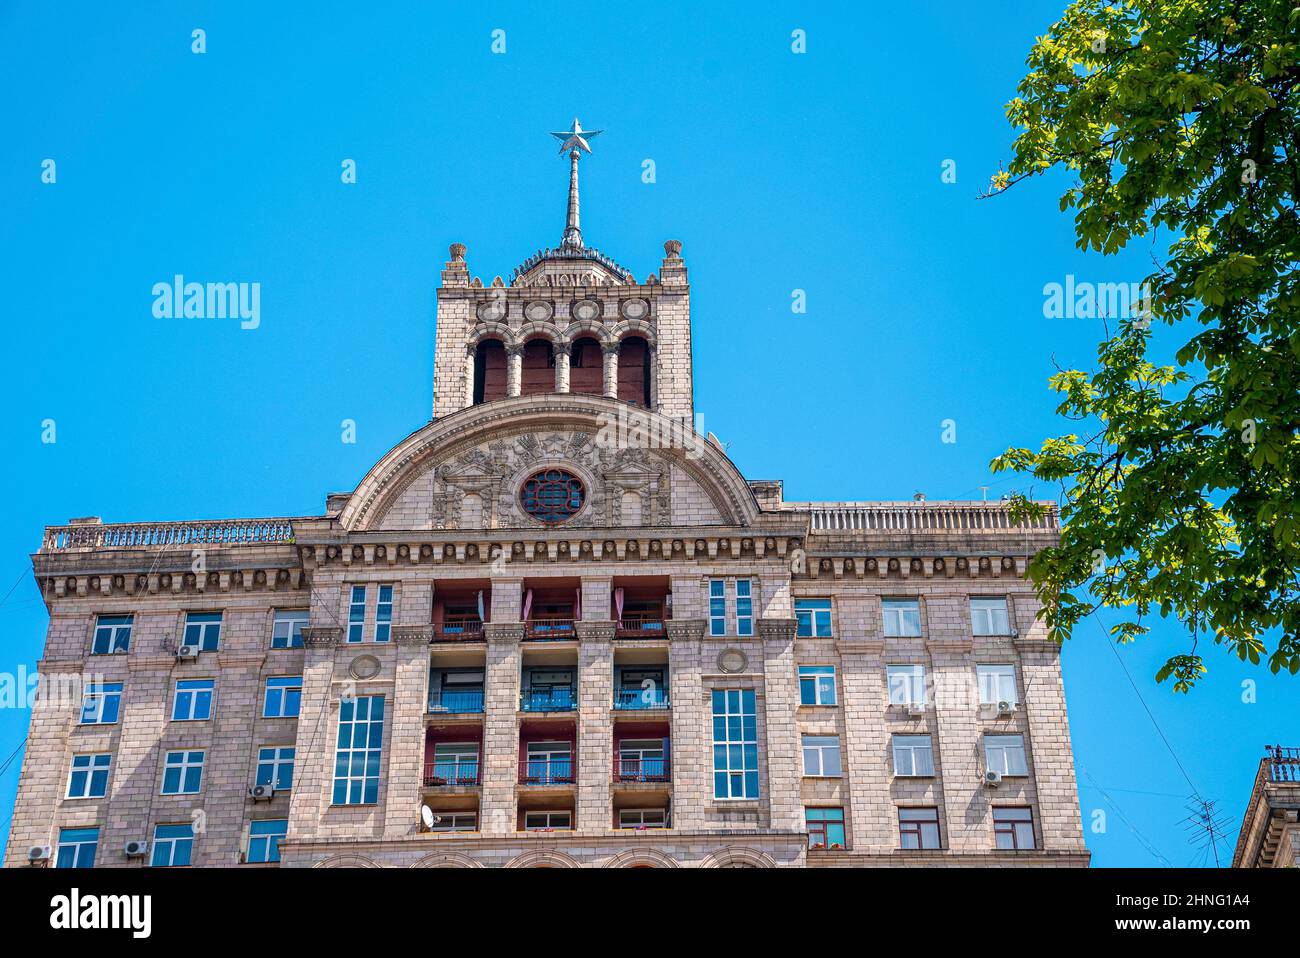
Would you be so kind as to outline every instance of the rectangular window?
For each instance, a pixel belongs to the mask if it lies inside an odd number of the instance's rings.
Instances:
[[[246,861],[250,863],[271,863],[280,861],[279,846],[280,840],[287,835],[287,819],[251,821]]]
[[[1002,636],[1010,634],[1007,602],[1005,598],[970,598],[970,606],[973,634],[977,636]]]
[[[667,811],[663,808],[656,808],[652,809],[619,809],[619,828],[640,830],[649,829],[662,829],[667,827]]]
[[[937,849],[941,848],[938,812],[936,807],[898,808],[900,838],[900,848],[905,849]]]
[[[926,705],[925,673],[924,666],[919,664],[887,666],[887,676],[889,692],[890,705],[908,706],[909,705],[922,706]]]
[[[799,666],[800,705],[813,705],[832,706],[837,704],[837,696],[835,670],[835,666]]]
[[[929,735],[901,735],[897,734],[892,736],[894,771],[895,776],[905,776],[928,777],[934,775],[931,739]]]
[[[376,606],[374,642],[386,642],[390,640],[392,623],[393,607],[393,584],[379,585]]]
[[[465,743],[439,743],[435,746],[432,766],[426,774],[426,784],[475,785],[479,784],[479,745],[476,741]]]
[[[752,580],[748,579],[737,579],[735,584],[736,590],[736,616],[737,636],[750,636],[754,635],[753,624]]]
[[[992,812],[996,848],[1010,850],[1032,850],[1036,847],[1031,809],[1026,807],[994,807]]]
[[[725,636],[727,632],[727,622],[725,580],[721,579],[712,579],[709,583],[709,601],[710,635],[715,636]]]
[[[794,604],[797,627],[797,635],[801,637],[828,637],[832,636],[831,617],[831,599],[797,599]]]
[[[286,677],[270,677],[266,679],[263,717],[271,718],[286,717],[295,717],[299,715],[301,701],[302,683],[302,676],[288,676]]]
[[[986,770],[999,772],[1006,776],[1024,776],[1028,775],[1023,735],[987,735],[984,738],[986,763]]]
[[[574,766],[572,754],[572,743],[565,741],[528,742],[526,750],[526,758],[525,781],[530,784],[567,784],[574,782]]]
[[[197,794],[201,789],[205,754],[201,749],[192,751],[171,751],[166,754],[161,794],[166,795]]]
[[[292,784],[296,750],[292,747],[267,747],[259,749],[255,785],[271,785],[275,790],[288,790],[292,788]]]
[[[840,746],[838,736],[817,736],[803,735],[802,740],[803,762],[803,772],[805,776],[822,777],[837,777],[841,775]]]
[[[919,599],[883,599],[882,603],[884,622],[884,635],[888,637],[919,637],[921,633],[921,624]]]
[[[354,585],[351,589],[351,598],[349,607],[347,643],[359,643],[363,641],[366,609],[366,598],[367,588],[363,585]]]
[[[222,613],[197,613],[191,612],[186,615],[182,644],[189,646],[196,647],[201,651],[215,651],[219,648]]]
[[[572,830],[572,813],[568,811],[551,811],[549,812],[528,812],[525,816],[525,831]]]
[[[155,867],[182,867],[191,865],[194,836],[192,824],[157,825],[155,829],[152,850],[151,865]]]
[[[1006,702],[1014,706],[1018,701],[1014,665],[977,665],[977,675],[981,704],[994,704]]]
[[[384,717],[384,698],[380,696],[363,696],[342,700],[340,710],[332,802],[336,805],[376,804],[378,793]]]
[[[473,812],[441,812],[436,815],[436,820],[429,830],[437,832],[472,832],[477,830],[477,814]]]
[[[274,614],[272,641],[271,645],[272,649],[293,648],[299,648],[303,647],[302,630],[309,622],[309,610],[276,610]]]
[[[133,620],[132,615],[118,616],[99,615],[97,619],[92,644],[92,654],[103,654],[126,653],[129,649]]]
[[[119,717],[123,688],[123,683],[92,683],[85,686],[83,690],[82,709],[80,719],[80,724],[115,724]]]
[[[180,680],[176,682],[172,717],[172,721],[195,721],[206,720],[211,717],[214,692],[214,680],[204,679]]]
[[[106,796],[112,757],[110,753],[73,755],[66,793],[68,799],[101,798]]]
[[[97,826],[88,828],[64,828],[60,830],[55,859],[55,868],[89,868],[94,866],[99,832]]]
[[[758,753],[755,692],[751,689],[713,689],[712,694],[713,740],[714,758],[714,794],[716,799],[757,799],[759,795]]]
[[[816,849],[845,848],[844,812],[842,807],[824,808],[814,808],[810,807],[805,809],[806,825],[808,833],[808,848]]]

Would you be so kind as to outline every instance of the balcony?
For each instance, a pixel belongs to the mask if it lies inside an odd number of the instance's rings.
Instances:
[[[424,786],[429,787],[472,787],[480,785],[480,767],[477,761],[463,762],[429,762],[424,765]]]
[[[543,618],[526,621],[524,640],[529,641],[573,641],[577,636],[575,620],[571,618]]]
[[[655,758],[620,756],[614,759],[613,774],[615,782],[628,783],[666,783],[671,781],[669,761],[667,758]]]
[[[1265,760],[1268,771],[1268,780],[1275,784],[1300,784],[1300,748],[1273,746],[1267,749],[1268,755]]]
[[[621,638],[661,638],[665,636],[665,621],[662,616],[657,613],[635,612],[627,612],[617,620],[615,636]]]
[[[521,712],[555,712],[574,711],[577,707],[577,698],[576,689],[572,687],[557,687],[553,688],[544,688],[524,689],[521,693]]]
[[[484,623],[475,616],[449,616],[442,622],[436,622],[432,624],[432,642],[473,641],[484,641]]]
[[[484,690],[480,688],[474,689],[467,689],[444,688],[431,697],[428,709],[430,713],[451,714],[478,714],[484,712]]]
[[[528,758],[520,761],[519,784],[548,786],[557,785],[573,785],[576,780],[576,771],[575,764],[571,758]]]
[[[620,688],[615,690],[614,708],[621,711],[628,710],[665,710],[671,708],[667,690],[658,687],[652,688],[638,688]]]

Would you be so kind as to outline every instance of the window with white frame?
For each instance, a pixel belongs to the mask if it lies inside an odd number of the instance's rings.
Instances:
[[[293,775],[297,749],[293,747],[273,747],[259,748],[255,777],[255,785],[268,785],[277,790],[288,790],[292,788]]]
[[[282,676],[280,677],[267,677],[265,686],[263,717],[270,718],[297,717],[300,711],[302,687],[302,676]]]
[[[825,736],[803,735],[802,740],[803,764],[803,772],[805,776],[818,777],[838,777],[842,774],[841,765],[840,745],[838,736]]]
[[[112,758],[111,753],[76,754],[72,758],[66,793],[66,799],[102,798],[106,796]]]
[[[837,704],[836,671],[834,666],[799,666],[800,700],[801,705],[833,706]]]
[[[479,742],[451,743],[436,743],[431,766],[426,769],[425,784],[475,785],[479,783]]]
[[[794,603],[796,622],[796,634],[800,637],[832,637],[832,624],[831,620],[832,604],[831,599],[797,599]]]
[[[129,651],[133,620],[133,615],[99,615],[97,619],[92,641],[92,654],[104,654],[125,653]]]
[[[737,636],[750,636],[754,635],[752,581],[748,579],[737,579],[735,583],[736,595],[736,616]]]
[[[525,831],[535,831],[572,830],[572,813],[568,811],[543,811],[541,812],[527,812],[525,816]]]
[[[916,777],[928,777],[934,775],[934,768],[931,739],[930,735],[910,735],[896,734],[891,737],[895,776]]]
[[[83,687],[82,708],[79,723],[85,725],[102,724],[115,724],[119,717],[123,692],[123,683],[117,682],[90,683]]]
[[[665,808],[652,808],[648,809],[619,809],[619,828],[640,830],[647,829],[662,829],[667,827],[667,812]]]
[[[1032,850],[1036,848],[1031,808],[1025,807],[994,807],[992,813],[996,848],[1007,850]]]
[[[926,705],[925,670],[922,664],[887,665],[887,678],[890,704],[901,706],[922,706]]]
[[[365,624],[367,587],[363,585],[353,585],[351,591],[349,607],[347,641],[349,643],[359,643],[363,641]]]
[[[1005,776],[1028,776],[1023,736],[1017,735],[984,735],[986,766],[987,771],[999,772]]]
[[[918,637],[922,634],[919,599],[883,599],[882,603],[884,631],[886,637]]]
[[[166,752],[161,794],[171,795],[196,794],[201,791],[205,754],[203,750],[180,750]]]
[[[1010,634],[1007,600],[1003,598],[970,598],[970,606],[973,634],[977,636],[1002,636]]]
[[[982,664],[976,667],[981,704],[994,704],[1005,702],[1015,706],[1018,702],[1014,665]]]
[[[182,644],[187,646],[196,647],[201,651],[215,651],[219,649],[222,618],[222,612],[191,612],[186,614]]]
[[[191,865],[193,851],[194,833],[192,823],[183,824],[159,824],[155,828],[152,850],[151,865],[155,867],[182,867]]]
[[[55,868],[89,868],[94,866],[98,842],[99,830],[96,826],[85,828],[61,828],[55,856]]]
[[[280,840],[287,836],[287,819],[263,819],[251,821],[245,861],[251,863],[272,863],[280,861],[279,846]]]
[[[726,636],[727,629],[726,581],[722,579],[710,579],[709,584],[709,606],[710,636]]]
[[[378,586],[376,605],[374,642],[386,642],[390,640],[392,623],[394,586],[390,584],[383,584]]]
[[[377,804],[384,719],[384,696],[360,696],[341,700],[340,707],[332,804],[338,805]]]
[[[712,706],[714,765],[714,799],[755,799],[759,798],[758,749],[756,725],[756,702],[754,689],[714,689],[711,696]]]
[[[194,679],[176,681],[172,714],[172,721],[201,721],[211,718],[215,683],[213,679]]]
[[[437,832],[472,832],[478,829],[477,812],[441,812],[436,814],[436,820],[429,830]]]
[[[309,623],[309,611],[305,609],[295,610],[276,610],[274,614],[271,648],[275,649],[298,648],[303,647],[302,629]]]

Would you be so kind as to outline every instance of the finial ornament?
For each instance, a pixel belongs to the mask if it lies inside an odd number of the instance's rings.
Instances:
[[[571,163],[570,182],[566,225],[561,244],[562,249],[580,250],[584,247],[579,222],[579,202],[578,169],[579,158],[583,152],[592,153],[587,139],[598,136],[602,131],[584,131],[576,117],[570,130],[550,133],[561,142],[560,154],[569,153]]]

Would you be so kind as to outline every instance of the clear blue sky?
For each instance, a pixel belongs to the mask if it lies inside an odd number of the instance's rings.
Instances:
[[[1149,268],[1150,245],[1109,260],[1075,250],[1071,222],[1056,209],[1064,180],[1023,185],[994,201],[975,201],[1013,139],[1003,115],[1032,40],[1060,13],[1065,0],[935,1],[913,5],[737,4],[722,13],[691,3],[541,5],[324,3],[304,7],[259,3],[9,3],[0,8],[0,261],[4,263],[3,490],[7,511],[0,529],[0,590],[1,672],[35,666],[47,622],[29,567],[43,525],[93,513],[109,521],[320,513],[326,491],[350,489],[383,452],[430,416],[434,288],[449,242],[466,242],[471,271],[488,282],[561,234],[567,168],[547,134],[574,119],[606,131],[583,166],[584,236],[642,278],[659,267],[664,239],[681,238],[692,281],[697,408],[748,477],[784,479],[788,499],[976,498],[1011,488],[986,467],[997,452],[1062,431],[1045,384],[1053,364],[1088,364],[1101,333],[1099,321],[1043,319],[1045,282],[1138,280]],[[1177,866],[1201,860],[1179,824],[1190,789],[1097,628],[1084,628],[1063,655],[1085,826],[1103,808],[1108,830],[1087,836],[1097,865],[1155,865],[1144,841]],[[1189,698],[1153,682],[1160,661],[1184,644],[1174,627],[1120,654],[1195,787],[1238,820],[1265,742],[1297,743],[1298,684],[1210,653],[1211,677]],[[150,287],[174,276],[261,283],[261,327],[154,319]],[[23,739],[30,713],[0,708],[0,762]],[[0,831],[6,832],[17,767],[0,779]],[[339,183],[344,158],[357,160],[358,184]],[[343,418],[358,422],[355,446],[338,441]],[[1242,704],[1242,679],[1258,679],[1257,704]],[[207,53],[190,53],[192,29],[207,30]],[[57,161],[57,184],[39,182],[43,159]],[[807,291],[807,314],[790,312],[794,288]],[[807,54],[791,53],[793,29],[807,31]],[[506,54],[490,52],[493,29],[506,30]],[[44,419],[57,422],[57,443],[40,443]],[[941,183],[943,160],[957,162],[957,184]],[[957,443],[940,442],[946,418],[957,421]],[[657,183],[640,181],[645,158],[656,161]]]

